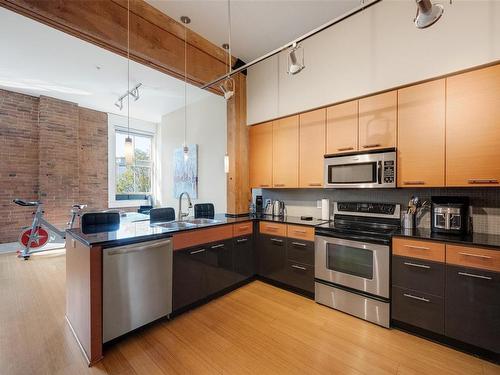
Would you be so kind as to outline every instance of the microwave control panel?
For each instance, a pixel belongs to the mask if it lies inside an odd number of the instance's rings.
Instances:
[[[393,183],[395,180],[395,164],[394,160],[383,161],[383,183]]]

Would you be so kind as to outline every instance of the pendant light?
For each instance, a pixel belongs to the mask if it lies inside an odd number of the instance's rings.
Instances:
[[[440,4],[434,4],[429,0],[416,0],[417,8],[417,12],[416,16],[414,20],[415,26],[420,29],[423,29],[431,26],[439,20],[444,12],[444,7]]]
[[[132,138],[130,136],[130,95],[127,95],[127,136],[125,140],[125,145],[124,149],[125,155],[125,160],[127,165],[131,165],[133,161],[134,153]],[[127,5],[127,92],[130,92],[130,0],[128,0]]]
[[[234,94],[235,88],[235,84],[234,80],[231,75],[232,73],[232,65],[231,42],[231,17],[230,0],[227,1],[228,8],[227,6],[228,14],[228,43],[223,44],[222,47],[227,51],[228,63],[228,72],[226,78],[219,87],[222,91],[225,99],[228,100],[232,98]]]
[[[184,160],[187,161],[189,157],[189,149],[187,143],[187,25],[191,22],[190,18],[186,16],[182,16],[181,21],[184,25],[184,137],[183,148]]]

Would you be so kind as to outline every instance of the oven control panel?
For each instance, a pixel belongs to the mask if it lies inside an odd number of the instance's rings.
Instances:
[[[393,215],[396,211],[398,205],[389,203],[372,203],[350,202],[337,202],[337,211],[340,213],[368,213],[372,214]]]

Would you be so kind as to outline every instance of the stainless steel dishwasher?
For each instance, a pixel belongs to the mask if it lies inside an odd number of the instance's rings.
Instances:
[[[103,250],[103,342],[107,342],[115,338],[160,318],[169,315],[172,310],[172,262],[173,256],[171,238],[138,243],[124,246],[108,248]]]

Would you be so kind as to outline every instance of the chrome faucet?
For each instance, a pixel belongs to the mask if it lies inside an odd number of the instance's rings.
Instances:
[[[189,208],[192,208],[192,204],[191,199],[188,193],[186,192],[182,192],[179,197],[178,217],[179,222],[180,221],[184,219],[182,218],[189,216]],[[182,199],[183,195],[186,195],[188,200],[188,211],[187,213],[183,213],[182,210]]]

